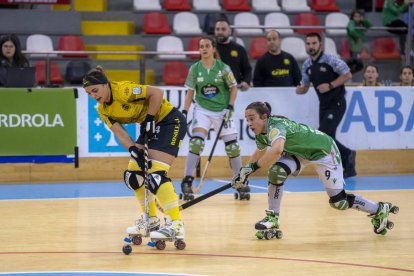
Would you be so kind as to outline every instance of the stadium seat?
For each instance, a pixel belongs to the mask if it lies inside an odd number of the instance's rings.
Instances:
[[[189,0],[163,0],[163,5],[165,10],[170,11],[190,11],[192,8],[189,2]]]
[[[197,15],[191,12],[179,12],[174,15],[173,24],[173,29],[175,34],[182,35],[190,34],[192,35],[197,34],[201,34],[202,32],[200,25],[199,20]]]
[[[344,29],[326,29],[326,33],[329,35],[346,35],[346,28],[348,24],[349,20],[349,18],[346,14],[338,12],[328,14],[325,18],[325,26],[328,27],[340,27]]]
[[[293,33],[293,29],[287,27],[291,27],[290,21],[288,16],[283,13],[273,12],[266,14],[266,15],[264,19],[264,25],[266,26],[270,26],[273,28],[266,28],[266,31],[269,31],[271,29],[275,29],[282,35],[294,34]]]
[[[249,54],[250,58],[254,59],[258,59],[260,57],[268,51],[267,39],[264,37],[258,37],[256,38],[252,38],[250,41]]]
[[[336,12],[340,10],[336,4],[335,0],[312,0],[311,2],[311,6],[312,10],[319,12]]]
[[[52,60],[50,60],[50,65],[49,84],[56,85],[63,84],[64,80],[61,75],[59,67],[56,61]],[[36,72],[36,79],[39,85],[45,85],[46,83],[46,61],[42,60],[41,61],[37,61],[35,64]]]
[[[144,14],[144,22],[143,27],[144,33],[149,34],[170,34],[171,32],[167,17],[165,14],[158,12],[153,12],[149,13]]]
[[[281,44],[281,48],[282,50],[291,54],[298,60],[301,61],[307,58],[308,56],[306,52],[305,42],[302,38],[294,37],[286,37],[288,38],[283,38]]]
[[[66,35],[60,37],[58,43],[58,50],[61,51],[85,51],[85,48],[83,40],[80,36],[74,35]],[[85,58],[88,56],[85,54],[62,54],[62,57],[72,57]]]
[[[174,61],[170,62],[166,62],[163,67],[163,81],[165,85],[178,85],[180,86],[184,85],[189,70],[187,66],[184,62],[177,61]]]
[[[26,41],[26,51],[31,52],[50,52],[54,50],[53,45],[52,39],[49,36],[41,34],[32,34],[34,35],[29,35]],[[48,55],[46,54],[30,54],[31,57],[45,57]],[[56,57],[56,54],[49,54],[50,57]]]
[[[326,37],[324,39],[324,51],[325,53],[333,55],[339,57],[339,56],[335,42],[332,38]]]
[[[137,11],[161,11],[162,9],[161,5],[159,0],[150,0],[152,1],[144,0],[134,0],[133,4],[134,6],[134,10]]]
[[[349,59],[350,57],[350,50],[348,40],[347,38],[342,38],[340,42],[340,56],[344,59]],[[371,58],[371,57],[368,51],[364,48],[360,53],[360,55],[361,59],[365,59],[366,60]]]
[[[73,85],[74,84],[82,84],[83,77],[85,76],[87,72],[91,69],[91,64],[90,66],[89,62],[83,61],[71,61],[67,64],[66,69],[65,78],[68,83]]]
[[[227,11],[249,11],[251,10],[251,6],[249,5],[248,0],[223,0],[223,8]]]
[[[320,21],[318,16],[311,13],[300,13],[296,15],[295,20],[295,25],[300,26],[321,26]],[[308,28],[310,29],[295,29],[296,34],[297,33],[306,35],[308,33],[312,32],[321,33],[323,29],[314,29]]]
[[[224,13],[207,13],[204,19],[203,32],[209,35],[214,35],[214,30],[215,24],[218,19],[224,19],[228,22],[228,18],[226,14]]]
[[[188,45],[187,50],[190,51],[199,51],[199,41],[201,37],[193,37],[188,40]],[[200,58],[200,54],[190,54],[192,55],[187,55],[192,59],[198,59]]]
[[[221,11],[221,7],[218,0],[193,0],[193,9],[196,11]]]
[[[156,49],[159,53],[159,51],[166,52],[183,52],[184,50],[183,44],[182,40],[178,37],[174,36],[163,36],[159,38],[158,37]],[[185,59],[185,54],[174,54],[170,55],[164,54],[160,54],[157,58],[164,59]]]
[[[393,38],[385,37],[381,38],[376,38],[372,43],[372,49],[371,53],[372,57],[378,60],[392,60],[396,59],[396,60],[401,58],[399,48],[396,42]]]
[[[234,25],[238,35],[259,35],[263,34],[263,30],[259,28],[255,29],[247,29],[239,28],[237,27],[250,26],[260,26],[259,18],[256,14],[249,12],[240,12],[242,13],[237,13],[234,18]]]
[[[278,4],[277,0],[252,0],[252,7],[255,11],[268,12],[274,12],[282,10]]]
[[[306,0],[282,0],[281,5],[282,3],[282,9],[287,12],[302,12],[311,11],[310,7],[308,5]]]

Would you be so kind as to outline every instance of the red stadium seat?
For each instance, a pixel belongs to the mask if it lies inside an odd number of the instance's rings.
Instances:
[[[144,16],[144,20],[143,29],[146,34],[169,34],[171,33],[171,29],[169,25],[167,17],[165,14],[158,12],[152,12],[150,13],[146,13]]]
[[[193,37],[189,39],[188,44],[187,50],[190,51],[199,51],[199,43],[200,37]],[[200,58],[200,54],[190,54],[192,55],[187,55],[192,59],[198,59]]]
[[[84,44],[84,43],[81,37],[76,35],[66,35],[60,37],[58,43],[58,50],[61,51],[85,51]],[[82,58],[82,57],[86,58],[88,56],[84,54],[62,54],[62,57],[77,57]]]
[[[51,60],[50,63],[50,72],[49,76],[50,84],[63,84],[64,80],[61,75],[59,67],[56,61]],[[36,78],[39,85],[43,85],[46,84],[46,61],[41,60],[43,61],[37,61],[35,65],[36,71]]]
[[[295,25],[300,26],[321,26],[321,24],[318,16],[311,13],[300,13],[296,15],[295,20]],[[295,32],[301,34],[306,34],[312,32],[321,33],[323,29],[314,29],[308,28],[310,29],[295,29]]]
[[[397,59],[397,60],[401,58],[399,48],[396,42],[393,38],[383,37],[385,38],[377,38],[373,41],[372,45],[372,49],[371,53],[373,58],[378,59],[386,60],[389,59]]]
[[[189,11],[192,9],[190,4],[189,1],[190,0],[164,0],[163,3],[164,9],[168,11]]]
[[[249,11],[251,10],[251,6],[249,5],[248,0],[223,0],[223,8],[227,11]]]
[[[258,59],[260,57],[268,51],[267,39],[263,37],[259,37],[257,38],[252,38],[250,42],[249,53],[250,58],[254,59]]]
[[[350,57],[350,51],[349,44],[347,38],[342,38],[340,44],[341,44],[340,49],[340,56],[344,59],[349,59]],[[367,60],[371,58],[371,57],[368,51],[364,48],[360,53],[361,60],[362,59]]]
[[[336,4],[335,0],[312,0],[311,4],[311,8],[315,11],[320,12],[335,12],[340,10]]]
[[[165,85],[180,85],[180,86],[184,85],[186,79],[188,74],[188,70],[189,70],[187,66],[184,62],[177,61],[173,61],[171,62],[166,62],[163,67],[163,81]]]

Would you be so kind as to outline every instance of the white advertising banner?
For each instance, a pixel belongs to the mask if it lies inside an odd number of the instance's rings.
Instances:
[[[340,142],[348,147],[356,150],[377,149],[414,149],[414,87],[347,87],[347,110],[343,119],[337,130],[337,138]],[[235,110],[233,118],[239,132],[241,151],[242,156],[250,155],[255,149],[254,137],[247,127],[244,117],[244,109],[250,103],[256,101],[268,101],[272,107],[272,114],[278,114],[286,116],[295,121],[305,123],[316,128],[318,127],[318,113],[319,103],[316,94],[312,88],[306,95],[297,95],[294,88],[252,88],[245,92],[239,92],[235,105]],[[96,110],[97,103],[92,99],[88,97],[84,90],[80,88],[77,110],[78,122],[78,142],[80,157],[128,156],[128,154],[99,117]],[[181,87],[163,87],[167,99],[180,110],[182,110],[185,96],[185,89]],[[209,156],[216,133],[211,131],[202,155]],[[139,126],[132,124],[125,127],[134,140],[139,136]],[[184,157],[187,153],[189,139],[187,135],[178,154]],[[215,150],[215,155],[222,156],[226,155],[224,149],[223,142],[219,141]],[[192,108],[189,113],[189,122],[192,114]]]

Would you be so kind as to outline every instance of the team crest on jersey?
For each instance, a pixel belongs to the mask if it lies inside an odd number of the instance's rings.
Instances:
[[[290,60],[286,58],[283,60],[284,65],[289,65],[290,64]]]
[[[327,72],[327,68],[323,66],[321,66],[320,69],[321,72]]]
[[[142,92],[142,88],[140,87],[135,87],[132,89],[132,93],[135,95],[140,95]]]
[[[278,129],[274,128],[270,131],[269,136],[270,140],[272,140],[280,134],[278,133],[280,133]]]
[[[237,58],[238,56],[238,52],[236,50],[232,50],[230,53],[231,57]]]
[[[122,107],[125,111],[128,111],[130,109],[130,105],[126,104],[123,104]]]

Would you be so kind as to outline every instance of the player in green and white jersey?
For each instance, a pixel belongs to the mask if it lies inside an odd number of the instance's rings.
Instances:
[[[233,180],[233,188],[241,188],[247,180],[248,176],[261,167],[268,168],[268,200],[269,206],[264,219],[255,224],[255,228],[260,231],[256,234],[258,238],[271,238],[273,234],[280,238],[278,227],[279,215],[285,180],[291,175],[296,176],[304,166],[309,165],[313,166],[322,182],[329,197],[329,205],[337,210],[356,209],[368,213],[374,226],[374,232],[378,234],[385,234],[387,230],[393,227],[392,222],[388,221],[389,212],[398,213],[398,207],[386,202],[373,202],[359,195],[347,193],[344,188],[345,184],[342,167],[340,153],[334,141],[330,136],[307,125],[295,122],[285,117],[271,115],[271,106],[265,102],[253,102],[246,107],[245,115],[249,128],[254,132],[257,148],[250,159],[248,165],[242,167],[239,173]],[[267,235],[270,230],[271,234]]]
[[[205,36],[200,39],[199,44],[199,48],[201,59],[191,66],[185,84],[187,91],[184,106],[183,114],[186,115],[194,98],[195,102],[192,123],[192,136],[190,140],[189,151],[187,156],[184,177],[181,186],[184,200],[191,200],[194,196],[191,188],[195,169],[198,163],[205,144],[205,139],[211,126],[215,130],[225,143],[225,150],[230,160],[230,164],[234,175],[238,173],[242,164],[240,153],[240,147],[238,143],[238,134],[234,123],[231,117],[237,93],[237,83],[229,66],[223,63],[219,58],[216,49],[216,43],[213,37]],[[224,124],[220,131],[222,123]]]

